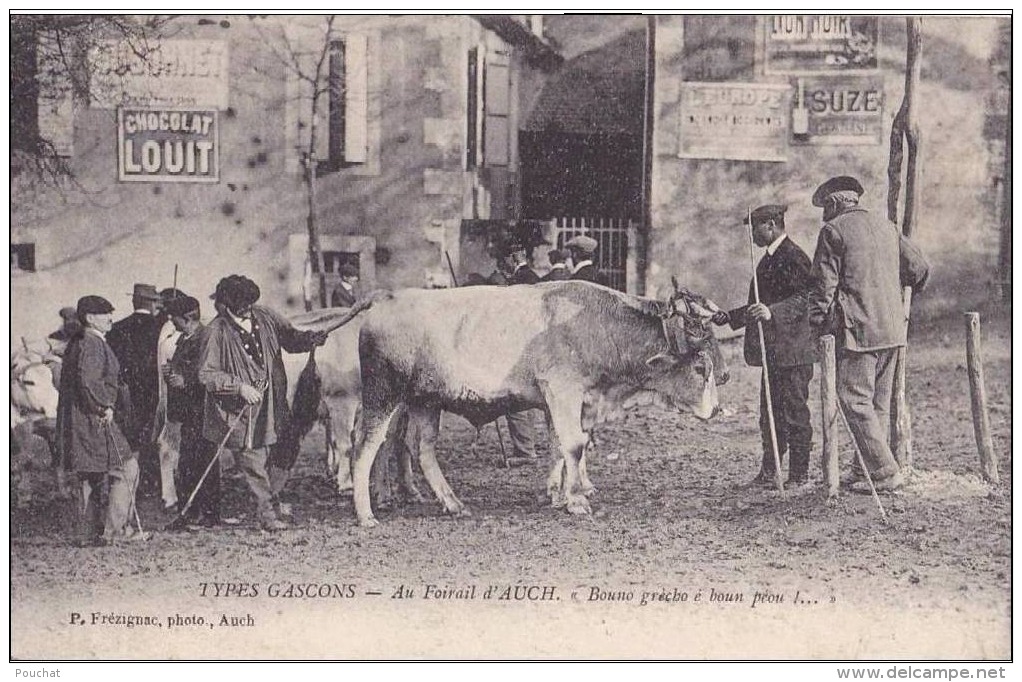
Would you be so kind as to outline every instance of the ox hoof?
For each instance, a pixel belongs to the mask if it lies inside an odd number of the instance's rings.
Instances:
[[[552,508],[557,509],[564,508],[568,503],[568,499],[562,494],[558,492],[550,493],[550,503]]]
[[[455,510],[449,510],[447,513],[456,518],[464,518],[471,517],[472,513],[468,507],[463,506],[459,509]]]
[[[587,498],[592,496],[597,493],[597,489],[594,485],[589,485],[582,488],[582,494]]]
[[[567,509],[570,514],[577,515],[587,515],[591,513],[591,509],[588,501],[583,497],[570,500],[567,505]]]
[[[378,520],[371,516],[364,519],[359,519],[359,526],[363,528],[376,528],[379,524]]]

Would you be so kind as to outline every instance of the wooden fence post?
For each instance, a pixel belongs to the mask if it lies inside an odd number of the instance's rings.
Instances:
[[[838,448],[836,439],[838,410],[837,405],[836,376],[836,348],[835,337],[830,334],[820,337],[821,362],[822,450],[822,467],[829,498],[837,495],[840,481]]]
[[[999,483],[999,477],[996,458],[994,454],[987,405],[982,363],[980,321],[979,312],[967,312],[966,317],[967,341],[967,363],[971,394],[971,401],[975,434],[983,478],[990,483]]]

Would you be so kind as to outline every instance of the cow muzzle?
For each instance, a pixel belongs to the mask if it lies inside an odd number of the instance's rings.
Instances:
[[[710,420],[720,412],[719,400],[717,390],[717,382],[711,369],[705,381],[702,393],[699,401],[693,408],[693,412],[697,418],[706,421]]]

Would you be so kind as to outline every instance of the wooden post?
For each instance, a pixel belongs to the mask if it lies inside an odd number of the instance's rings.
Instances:
[[[975,434],[983,478],[990,483],[999,483],[999,477],[996,458],[994,454],[989,421],[983,372],[981,346],[980,317],[978,312],[967,312],[966,317],[967,339],[967,363],[971,394],[971,401]]]
[[[921,72],[921,17],[906,17],[907,47],[904,97],[893,122],[890,140],[890,157],[888,171],[888,219],[897,224],[904,147],[908,147],[905,162],[905,199],[901,230],[906,237],[910,237],[921,203],[921,164],[920,159],[922,142],[913,103]],[[911,421],[905,393],[905,380],[906,346],[897,351],[895,382],[892,398],[891,421],[891,448],[896,460],[904,467],[911,467],[912,461]],[[906,288],[904,297],[906,319],[908,319],[912,293]]]
[[[836,440],[838,411],[837,404],[836,377],[836,344],[834,335],[825,335],[820,338],[821,362],[821,398],[822,430],[822,468],[825,481],[827,485],[828,497],[837,496],[840,482],[838,449]]]

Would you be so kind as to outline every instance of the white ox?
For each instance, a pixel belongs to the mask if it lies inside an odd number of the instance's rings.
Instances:
[[[570,513],[589,513],[583,460],[592,425],[617,414],[625,406],[648,397],[707,420],[718,411],[716,385],[727,381],[727,369],[708,325],[713,304],[676,286],[669,302],[642,299],[586,282],[558,282],[529,286],[396,291],[388,300],[377,301],[362,325],[359,342],[364,422],[353,464],[354,501],[360,525],[376,526],[369,495],[369,475],[378,451],[388,437],[393,420],[406,408],[410,419],[410,443],[433,491],[448,513],[462,514],[465,508],[452,491],[436,461],[435,448],[441,409],[458,414],[479,427],[510,411],[543,408],[563,466],[563,494]],[[559,468],[553,470],[547,484],[551,490],[562,487]]]

